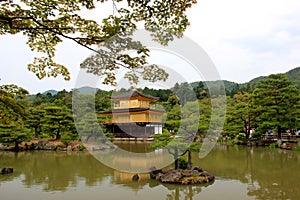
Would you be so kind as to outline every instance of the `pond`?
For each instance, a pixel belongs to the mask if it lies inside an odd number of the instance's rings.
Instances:
[[[110,168],[102,164],[87,152],[51,152],[43,151],[14,153],[12,152],[0,152],[0,168],[7,167],[14,167],[14,173],[5,175],[0,175],[0,200],[18,199],[27,200],[65,199],[63,200],[101,199],[105,200],[126,199],[161,200],[159,199],[172,200],[187,199],[191,200],[206,199],[228,199],[232,200],[239,199],[299,199],[300,195],[300,153],[291,151],[278,149],[270,150],[266,148],[257,147],[229,146],[218,145],[203,159],[198,158],[198,154],[193,153],[193,164],[200,166],[216,176],[215,181],[211,184],[199,186],[189,186],[166,184],[161,184],[155,180],[149,179],[147,174],[142,174],[140,179],[137,183],[131,180],[132,174],[125,173]],[[139,144],[137,148],[142,148]]]

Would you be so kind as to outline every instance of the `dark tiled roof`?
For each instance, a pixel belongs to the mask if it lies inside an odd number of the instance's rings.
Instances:
[[[115,96],[111,96],[111,99],[130,99],[138,96],[142,96],[142,97],[154,100],[159,100],[159,98],[157,97],[152,97],[154,96],[144,94],[136,90],[131,90],[131,91]]]
[[[117,109],[106,111],[101,111],[96,113],[99,114],[105,114],[120,113],[125,113],[129,112],[131,113],[144,111],[148,110],[156,112],[166,112],[162,110],[151,109],[147,108],[125,108],[123,109]]]

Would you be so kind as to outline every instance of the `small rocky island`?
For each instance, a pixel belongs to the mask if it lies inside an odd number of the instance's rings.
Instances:
[[[200,167],[194,166],[190,169],[171,169],[166,171],[158,170],[154,167],[150,167],[150,177],[153,179],[159,180],[160,182],[165,183],[184,184],[184,185],[191,184],[201,184],[213,182],[215,177],[211,174],[206,171],[205,171]]]

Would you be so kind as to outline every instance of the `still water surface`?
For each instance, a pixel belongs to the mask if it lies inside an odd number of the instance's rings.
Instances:
[[[198,165],[215,175],[216,179],[212,184],[200,186],[186,186],[167,184],[161,184],[154,180],[150,180],[147,175],[141,175],[141,179],[136,183],[131,180],[132,174],[123,173],[110,168],[102,164],[87,152],[47,152],[43,151],[37,152],[23,152],[19,153],[5,152],[0,152],[0,168],[5,167],[14,167],[14,174],[4,175],[0,175],[0,199],[3,200],[79,200],[117,200],[121,199],[126,200],[132,199],[153,200],[173,200],[186,199],[191,200],[206,199],[223,199],[227,200],[254,199],[300,199],[300,153],[296,152],[277,149],[271,150],[264,148],[252,148],[237,146],[216,146],[212,152],[205,158],[199,159],[196,153],[192,156],[194,165]]]

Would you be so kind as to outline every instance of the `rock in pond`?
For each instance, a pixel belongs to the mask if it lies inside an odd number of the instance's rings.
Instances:
[[[1,170],[1,174],[4,174],[13,173],[13,168],[4,168]]]
[[[164,172],[158,173],[156,176],[156,180],[158,180],[163,183],[167,183],[188,184],[201,184],[213,182],[215,177],[211,174],[199,167],[193,167],[189,170],[185,169],[186,170],[180,169],[171,169]],[[151,177],[151,172],[150,175]]]
[[[0,143],[0,151],[4,151],[5,150],[5,146],[4,145]]]
[[[157,167],[153,166],[149,168],[149,172],[151,180],[152,179],[156,179],[156,176],[160,173],[162,173],[162,170],[161,169],[159,170],[155,168]]]
[[[139,179],[139,175],[138,174],[134,174],[132,178],[133,181],[138,181]]]

